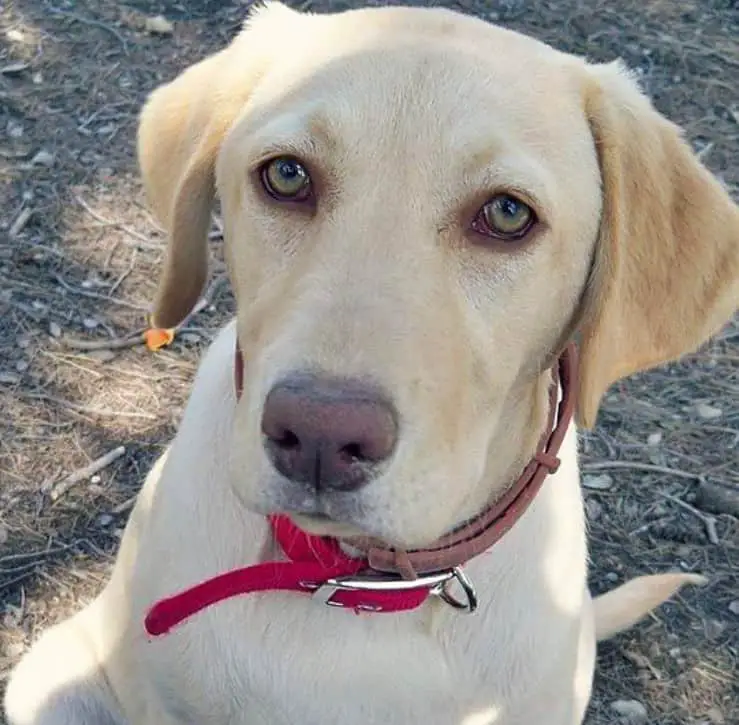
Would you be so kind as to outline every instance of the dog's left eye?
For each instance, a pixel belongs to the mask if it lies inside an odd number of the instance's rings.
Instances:
[[[279,201],[302,201],[308,198],[312,192],[312,185],[310,176],[304,165],[294,158],[290,157],[280,157],[272,160],[263,165],[260,172],[261,181],[266,191],[274,198]]]
[[[535,212],[526,204],[510,194],[498,194],[485,204],[478,213],[472,223],[472,227],[477,233],[507,241],[516,241],[522,239],[531,229],[536,221]]]

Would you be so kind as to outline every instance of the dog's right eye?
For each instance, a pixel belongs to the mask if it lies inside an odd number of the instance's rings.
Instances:
[[[312,185],[310,176],[304,165],[292,157],[278,157],[267,162],[261,167],[260,176],[263,185],[268,194],[278,201],[304,201],[312,195]]]

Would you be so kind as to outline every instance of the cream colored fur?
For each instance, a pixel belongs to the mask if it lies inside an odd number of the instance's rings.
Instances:
[[[237,300],[237,315],[211,345],[200,366],[177,436],[148,476],[131,517],[109,582],[98,598],[76,616],[45,632],[17,666],[4,703],[10,725],[579,725],[590,695],[596,641],[631,625],[685,584],[703,581],[693,574],[667,574],[638,578],[592,601],[586,585],[587,553],[574,424],[562,448],[562,465],[509,535],[466,567],[482,602],[475,616],[460,615],[435,599],[410,614],[360,616],[322,606],[300,595],[275,593],[231,599],[201,613],[163,639],[146,641],[142,618],[153,601],[227,570],[275,557],[264,513],[290,511],[304,528],[322,534],[370,534],[407,547],[428,543],[500,495],[532,454],[544,423],[549,365],[565,340],[575,334],[583,345],[579,421],[592,426],[603,391],[619,377],[671,359],[700,345],[732,315],[739,299],[739,211],[670,124],[656,113],[620,65],[591,65],[523,36],[445,10],[375,9],[320,16],[301,14],[274,3],[258,11],[233,43],[153,93],[140,118],[139,157],[149,200],[171,237],[153,319],[162,326],[176,325],[196,302],[207,275],[207,229],[215,195],[222,203],[229,274]],[[361,490],[321,501],[331,525],[308,514],[310,495],[277,475],[261,448],[260,419],[264,396],[281,377],[305,369],[372,380],[391,395],[402,421],[398,448],[383,474]],[[477,209],[499,191],[515,192],[536,208],[540,221],[531,238],[517,245],[490,242],[469,229]],[[308,165],[315,183],[316,204],[299,207],[273,202],[260,189],[257,168],[279,152],[297,155]],[[237,402],[233,389],[233,352],[237,333],[245,352],[244,394]]]

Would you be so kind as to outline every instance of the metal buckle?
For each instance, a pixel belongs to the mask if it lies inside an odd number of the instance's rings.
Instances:
[[[381,575],[351,576],[331,578],[320,584],[312,582],[300,582],[302,587],[312,592],[312,597],[325,605],[341,608],[345,606],[333,598],[338,591],[367,591],[382,592],[405,591],[421,588],[428,588],[431,594],[440,598],[455,609],[469,613],[475,612],[478,602],[476,592],[472,583],[459,566],[453,569],[422,576],[414,580],[405,580],[396,575]],[[455,579],[462,588],[466,601],[461,601],[450,593],[449,587]],[[356,608],[366,611],[379,611],[379,608],[368,605],[360,605]]]

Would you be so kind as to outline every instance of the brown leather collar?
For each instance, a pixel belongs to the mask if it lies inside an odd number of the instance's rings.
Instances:
[[[398,574],[406,579],[414,579],[421,575],[457,568],[490,548],[506,534],[527,509],[540,489],[547,476],[558,469],[560,461],[557,456],[574,414],[577,370],[577,347],[571,342],[565,349],[552,369],[552,381],[547,425],[532,458],[518,479],[503,495],[477,516],[461,525],[426,548],[407,551],[383,546],[381,542],[368,539],[353,539],[348,543],[366,555],[370,568],[379,572]],[[241,395],[243,387],[243,357],[237,340],[235,355],[234,380],[237,398]],[[562,398],[558,405],[558,395],[561,388]]]

